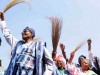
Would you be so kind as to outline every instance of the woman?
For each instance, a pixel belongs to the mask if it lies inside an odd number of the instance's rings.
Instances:
[[[68,65],[66,65],[67,59],[66,61],[65,54],[64,55],[65,51],[64,53],[65,46],[62,44],[60,44],[60,47],[62,51],[62,54],[57,55],[56,52],[54,52],[53,50],[52,55],[54,62],[54,67],[55,65],[54,70],[54,75],[70,75],[68,71],[66,66]]]
[[[98,75],[92,71],[91,68],[91,64],[90,60],[83,58],[85,57],[81,57],[80,56],[79,61],[80,66],[76,66],[76,65],[72,63],[73,57],[74,59],[74,53],[76,52],[72,52],[70,58],[68,62],[68,70],[71,74],[72,75]]]

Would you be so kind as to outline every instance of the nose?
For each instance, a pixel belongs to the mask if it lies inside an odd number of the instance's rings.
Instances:
[[[27,30],[24,30],[21,34],[28,32]]]

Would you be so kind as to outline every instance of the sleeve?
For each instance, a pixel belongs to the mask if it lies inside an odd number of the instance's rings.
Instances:
[[[94,57],[92,52],[90,51],[88,51],[89,55],[89,58],[92,62]]]
[[[8,44],[12,47],[18,42],[18,40],[12,36],[12,35],[6,25],[6,22],[4,21],[0,21],[0,26],[3,34]]]
[[[53,60],[51,56],[51,55],[46,48],[47,47],[44,47],[45,51],[44,49],[44,55],[46,62],[45,61],[46,65],[45,64],[46,68],[46,72],[45,70],[44,75],[52,75],[53,71]]]
[[[77,75],[81,73],[80,67],[76,67],[75,64],[71,64],[67,63],[68,68],[68,72],[73,75]]]

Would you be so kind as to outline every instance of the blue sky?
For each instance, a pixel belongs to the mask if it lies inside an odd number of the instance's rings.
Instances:
[[[52,50],[51,35],[51,23],[49,19],[46,17],[52,16],[56,16],[62,19],[63,21],[63,26],[60,41],[59,39],[59,44],[60,42],[66,45],[66,50],[68,58],[70,56],[70,52],[82,41],[87,39],[90,38],[92,39],[92,50],[94,54],[95,55],[99,57],[100,57],[100,50],[99,52],[100,46],[99,47],[100,41],[100,4],[100,0],[30,0],[31,8],[28,7],[27,4],[20,4],[15,6],[8,10],[5,14],[5,19],[7,23],[7,27],[9,28],[11,32],[16,38],[21,39],[21,33],[23,29],[27,26],[34,28],[36,32],[36,36],[37,38],[41,38],[42,40],[47,42],[47,47],[51,54]],[[11,50],[10,47],[5,40],[2,34],[2,32],[0,32],[0,36],[2,39],[2,44],[0,48],[0,59],[2,59],[2,64],[5,68],[8,66],[10,58],[10,54]],[[88,58],[88,49],[87,44],[80,49],[76,52],[75,57],[73,62],[77,63],[77,60],[78,56],[82,54],[87,56]],[[0,0],[0,10],[2,10],[10,0]],[[58,45],[58,53],[60,54],[61,51],[60,50]]]

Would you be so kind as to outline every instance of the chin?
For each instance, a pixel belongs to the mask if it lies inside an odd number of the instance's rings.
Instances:
[[[23,40],[27,39],[27,37],[22,37]]]

